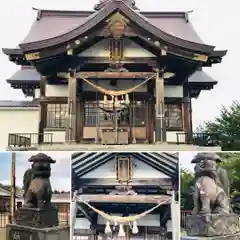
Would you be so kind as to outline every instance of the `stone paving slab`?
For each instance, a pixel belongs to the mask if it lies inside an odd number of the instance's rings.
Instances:
[[[187,145],[181,144],[183,145],[171,144],[140,144],[118,145],[107,145],[87,144],[54,144],[50,145],[44,145],[31,147],[25,148],[27,147],[12,147],[7,148],[7,151],[32,151],[36,150],[41,151],[175,151],[173,152],[182,151],[221,151],[221,147],[206,147],[191,145]]]

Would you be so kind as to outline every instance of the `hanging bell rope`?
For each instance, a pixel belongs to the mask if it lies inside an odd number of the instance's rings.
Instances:
[[[97,213],[107,220],[107,221],[111,221],[113,222],[117,221],[119,223],[124,223],[133,222],[145,216],[153,211],[162,205],[166,203],[171,200],[171,196],[170,198],[164,201],[163,201],[152,208],[140,214],[135,215],[131,216],[122,217],[120,216],[113,216],[106,213],[94,207],[90,204],[88,202],[84,201],[79,197],[77,197],[77,199],[78,201],[83,203],[93,210],[93,211]]]
[[[139,84],[131,88],[123,90],[109,90],[102,87],[93,83],[93,82],[85,78],[80,74],[77,76],[80,78],[99,91],[107,95],[118,96],[125,95],[135,91],[137,89],[141,86],[148,82],[151,79],[155,77],[156,77],[157,74],[154,73],[154,74]]]

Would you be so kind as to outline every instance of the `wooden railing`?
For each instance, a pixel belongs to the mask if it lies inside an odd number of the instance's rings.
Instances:
[[[219,134],[213,133],[194,133],[190,136],[186,133],[176,133],[177,143],[178,144],[191,144],[199,146],[220,146],[220,138]]]
[[[11,147],[28,147],[33,146],[39,144],[39,139],[43,139],[42,145],[43,144],[52,144],[53,142],[53,133],[46,133],[42,134],[34,133],[9,133],[8,140],[8,146]]]

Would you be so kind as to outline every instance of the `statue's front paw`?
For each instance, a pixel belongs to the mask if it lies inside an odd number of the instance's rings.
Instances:
[[[211,214],[211,210],[206,209],[202,209],[199,213],[199,214],[203,214],[203,215],[207,214]]]
[[[192,215],[195,215],[199,213],[198,209],[196,208],[194,208],[191,212]]]

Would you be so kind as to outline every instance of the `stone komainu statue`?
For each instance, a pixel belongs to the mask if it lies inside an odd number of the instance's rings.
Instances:
[[[195,170],[195,178],[196,180],[194,194],[194,208],[192,213],[195,214],[226,213],[227,215],[230,211],[230,205],[228,195],[229,181],[225,171],[219,171],[217,164],[220,158],[216,154],[210,153],[198,153],[192,161],[195,165],[194,172]],[[221,176],[218,174],[224,174]]]
[[[31,157],[28,162],[32,162],[32,168],[25,171],[23,182],[24,188],[24,206],[22,207],[35,208],[40,208],[47,204],[51,202],[52,192],[51,183],[50,185],[51,167],[51,163],[55,163],[55,160],[52,159],[48,156],[42,153],[36,155]]]

